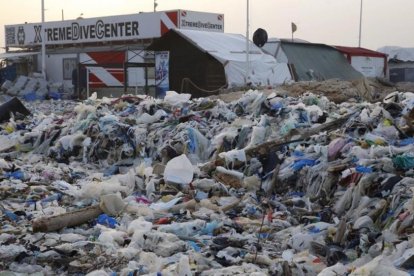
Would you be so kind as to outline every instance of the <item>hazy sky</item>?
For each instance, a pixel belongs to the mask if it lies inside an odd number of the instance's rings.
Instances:
[[[291,37],[291,22],[295,22],[298,28],[295,37],[304,39],[311,42],[347,46],[358,46],[360,2],[362,0],[250,0],[250,35],[259,27],[266,29],[270,37],[287,38]],[[407,47],[414,47],[414,37],[412,29],[414,25],[414,0],[363,0],[362,47],[369,48],[375,50],[380,47],[392,45]],[[61,20],[63,10],[65,19],[73,19],[82,14],[84,18],[114,15],[129,14],[139,12],[149,12],[153,10],[153,0],[44,0],[46,11],[45,15],[46,21]],[[246,0],[157,0],[158,4],[157,10],[187,9],[188,10],[224,13],[225,17],[225,32],[246,34]],[[13,24],[41,22],[41,0],[0,0],[2,7],[0,11],[0,47],[4,48],[4,25]]]

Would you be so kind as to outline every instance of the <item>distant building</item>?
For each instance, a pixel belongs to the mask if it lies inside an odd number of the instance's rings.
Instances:
[[[357,47],[352,47],[336,46],[334,47],[344,54],[348,61],[354,68],[365,76],[373,78],[377,77],[384,78],[387,76],[387,55],[383,53],[363,48]]]
[[[285,39],[271,39],[262,47],[266,52],[275,57],[278,62],[288,63],[292,76],[295,81],[321,81],[330,79],[349,80],[354,80],[363,78],[362,74],[354,69],[348,62],[342,53],[335,48],[324,44],[319,44],[304,42],[298,42]]]
[[[0,55],[0,59],[23,53],[29,55],[36,54],[33,63],[34,71],[41,72],[41,57],[40,53],[43,34],[45,38],[46,50],[46,73],[47,79],[57,82],[61,82],[68,86],[72,85],[72,71],[80,66],[88,68],[88,85],[95,88],[102,87],[144,86],[149,79],[150,84],[154,84],[154,69],[148,70],[142,67],[154,62],[154,55],[145,51],[147,46],[173,28],[192,30],[201,30],[211,32],[224,32],[224,15],[220,14],[180,10],[173,10],[150,13],[141,13],[92,18],[79,18],[75,20],[71,20],[37,23],[10,25],[5,25],[5,42],[8,52]]]
[[[388,59],[389,77],[390,81],[395,83],[402,82],[414,82],[414,48],[407,48],[392,46],[386,46],[378,49],[378,51],[388,55]]]

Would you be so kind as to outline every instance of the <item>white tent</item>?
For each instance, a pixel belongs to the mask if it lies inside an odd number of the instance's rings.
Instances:
[[[395,59],[406,62],[409,61],[414,61],[414,48],[405,48],[397,46],[386,46],[379,48],[378,51],[388,55],[388,59]]]
[[[243,86],[246,82],[246,39],[243,35],[200,31],[177,29],[173,30],[181,35],[201,50],[211,55],[223,64],[229,88],[230,87]],[[281,84],[292,79],[289,69],[286,63],[279,63],[273,56],[266,54],[259,48],[250,41],[249,58],[249,69],[250,80],[254,85],[263,86],[267,85],[272,86]]]

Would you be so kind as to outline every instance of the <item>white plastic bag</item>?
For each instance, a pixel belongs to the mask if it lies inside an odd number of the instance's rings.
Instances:
[[[164,175],[164,179],[166,182],[170,182],[178,184],[187,185],[193,180],[194,169],[190,161],[184,154],[183,154],[170,160],[167,164],[165,168]]]
[[[190,100],[191,96],[191,94],[180,94],[174,91],[168,91],[167,90],[166,95],[164,98],[164,102],[165,102],[173,106],[181,105],[182,104]]]

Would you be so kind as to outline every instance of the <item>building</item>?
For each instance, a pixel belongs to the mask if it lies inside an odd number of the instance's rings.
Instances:
[[[271,39],[262,47],[265,51],[275,57],[278,62],[287,63],[289,66],[292,77],[295,81],[321,81],[330,79],[349,80],[354,80],[363,78],[362,74],[355,70],[348,62],[345,58],[344,55],[335,48],[324,44],[319,44],[304,42],[299,42],[282,39]]]
[[[335,46],[346,58],[351,65],[355,69],[361,73],[366,77],[377,78],[375,77],[385,78],[387,75],[387,55],[383,53],[363,48],[357,47],[353,47]]]
[[[388,59],[389,77],[390,81],[395,83],[402,82],[414,82],[414,48],[407,48],[392,46],[386,46],[377,50],[387,55],[388,55]]]
[[[43,38],[46,46],[46,75],[48,80],[62,83],[66,86],[72,86],[72,74],[74,70],[82,67],[86,68],[88,87],[98,88],[103,87],[133,87],[154,84],[154,58],[152,54],[145,51],[148,45],[172,28],[194,30],[200,30],[212,32],[224,32],[224,14],[219,14],[180,10],[143,13],[71,20],[37,23],[10,25],[5,25],[5,41],[8,55],[23,53],[30,55],[34,53],[35,57],[33,61],[34,71],[41,72],[41,56],[40,52]]]

